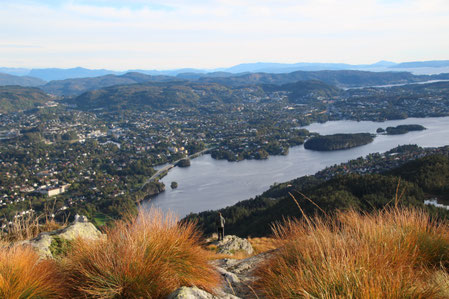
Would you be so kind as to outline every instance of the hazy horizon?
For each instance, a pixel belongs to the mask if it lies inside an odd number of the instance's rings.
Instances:
[[[327,63],[370,64],[382,60],[399,62],[412,61],[445,60],[449,51],[449,40],[444,38],[449,30],[449,3],[444,0],[299,0],[248,0],[244,1],[204,0],[183,1],[177,0],[156,1],[134,0],[90,0],[41,0],[37,1],[19,0],[12,2],[0,0],[0,26],[5,29],[0,32],[0,67],[51,68],[70,68],[80,66],[93,69],[156,69],[163,70],[185,68],[212,69],[257,62],[294,63],[300,62]]]

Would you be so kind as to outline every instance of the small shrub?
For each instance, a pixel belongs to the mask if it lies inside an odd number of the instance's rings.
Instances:
[[[31,248],[19,246],[9,247],[0,248],[0,298],[8,299],[25,298],[66,298],[66,291],[64,288],[64,283],[63,278],[54,261],[50,260],[39,260],[38,256]]]
[[[360,214],[354,211],[337,213],[335,218],[309,218],[299,221],[291,220],[275,227],[275,234],[281,246],[275,255],[256,271],[258,277],[255,286],[269,298],[437,298],[447,293],[447,285],[435,282],[435,273],[438,273],[439,281],[447,282],[446,267],[449,261],[449,229],[446,223],[437,224],[431,221],[424,211],[394,208],[367,215]]]
[[[195,286],[211,291],[219,283],[219,276],[208,262],[210,257],[209,253],[201,247],[200,235],[193,223],[178,223],[175,218],[170,215],[165,216],[160,212],[155,210],[145,211],[141,211],[137,218],[116,222],[114,227],[106,229],[107,240],[90,241],[84,240],[75,240],[70,253],[63,262],[63,266],[67,274],[73,297],[86,298],[163,298],[180,286]]]

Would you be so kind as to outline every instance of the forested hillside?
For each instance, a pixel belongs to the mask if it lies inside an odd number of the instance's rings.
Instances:
[[[30,87],[39,86],[45,84],[45,81],[42,80],[38,78],[26,76],[17,76],[9,74],[1,73],[0,74],[0,86],[15,85]]]
[[[372,211],[393,204],[398,190],[398,197],[401,197],[401,205],[407,206],[424,207],[424,200],[431,197],[448,198],[449,192],[449,158],[445,156],[435,155],[410,162],[392,171],[381,174],[369,174],[365,175],[355,174],[343,175],[326,181],[312,176],[302,177],[273,187],[254,199],[243,201],[233,206],[221,210],[227,221],[226,230],[228,234],[236,234],[242,236],[264,236],[270,234],[272,224],[287,217],[301,217],[301,213],[292,196],[297,200],[302,210],[309,215],[326,213],[330,215],[335,211],[353,208],[364,211]],[[215,220],[217,212],[209,211],[196,214],[188,215],[187,219],[197,219],[207,234],[215,231]],[[449,211],[432,207],[427,207],[436,217],[449,217]],[[301,193],[308,197],[311,201],[305,198]]]
[[[76,98],[70,100],[67,102],[74,104],[83,109],[100,108],[109,108],[118,109],[121,107],[141,109],[145,107],[147,108],[160,109],[184,106],[182,105],[194,106],[201,103],[224,102],[231,102],[239,100],[232,89],[216,84],[204,84],[192,83],[185,81],[177,82],[166,82],[150,83],[115,86],[85,93]]]
[[[22,110],[26,110],[34,108],[50,100],[49,96],[38,88],[25,87],[15,86],[4,86],[0,88],[0,113],[13,112]]]
[[[129,73],[122,75],[112,75],[112,74],[103,76],[86,78],[74,78],[62,80],[53,80],[41,87],[46,92],[60,96],[76,96],[88,91],[94,90],[116,85],[124,85],[156,81],[156,82],[171,81],[176,81],[176,77],[164,76],[154,76],[137,73]]]
[[[431,76],[419,76],[406,72],[373,72],[349,70],[339,70],[335,71],[315,71],[311,72],[305,71],[299,71],[281,74],[263,73],[252,73],[235,76],[219,77],[214,77],[204,76],[199,79],[200,82],[212,82],[230,86],[237,86],[259,84],[275,84],[280,85],[299,81],[312,80],[318,80],[328,84],[343,87],[350,87],[371,86],[389,84],[397,84],[418,82],[435,79]]]

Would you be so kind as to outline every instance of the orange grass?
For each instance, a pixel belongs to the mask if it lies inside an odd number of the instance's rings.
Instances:
[[[28,298],[66,298],[66,292],[63,286],[64,282],[61,274],[55,262],[50,260],[39,260],[38,255],[30,248],[21,246],[7,247],[0,247],[0,298],[5,299]]]
[[[268,261],[257,269],[256,274],[258,278],[254,286],[269,298],[443,298],[447,292],[448,275],[443,275],[449,265],[449,229],[447,223],[438,224],[431,221],[426,213],[420,210],[393,208],[369,214],[361,214],[355,211],[339,212],[332,218],[306,218],[300,221],[290,220],[274,227],[274,232],[281,248]]]
[[[278,248],[278,243],[275,238],[264,237],[261,237],[257,238],[248,238],[248,240],[251,244],[254,250],[254,254],[258,254],[272,250]]]
[[[106,229],[107,240],[92,241],[80,240],[76,241],[63,264],[67,274],[67,278],[72,289],[72,297],[85,298],[163,298],[181,286],[196,286],[211,292],[220,281],[219,276],[209,263],[210,254],[201,247],[200,234],[193,223],[179,223],[172,215],[164,215],[159,211],[153,209],[149,211],[140,211],[138,216],[133,219],[116,222],[113,228]]]

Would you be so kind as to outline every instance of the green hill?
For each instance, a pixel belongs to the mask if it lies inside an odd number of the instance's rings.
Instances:
[[[18,76],[2,73],[0,73],[0,86],[16,85],[28,87],[33,87],[42,85],[46,83],[46,82],[38,78],[26,76]]]
[[[49,96],[41,90],[37,88],[26,87],[16,86],[2,86],[0,89],[0,113],[16,112],[16,111],[32,109],[50,100]]]
[[[220,102],[228,102],[238,100],[238,97],[234,96],[232,89],[216,84],[200,84],[183,81],[181,82],[172,82],[135,84],[131,85],[114,86],[85,93],[73,99],[68,100],[69,103],[74,104],[83,109],[108,108],[106,109],[135,108],[139,109],[144,107],[155,109],[163,109],[188,105],[192,107],[202,103],[206,103],[215,101]]]
[[[240,86],[262,84],[273,84],[280,85],[299,81],[316,80],[324,82],[324,83],[341,87],[349,87],[372,86],[390,84],[396,84],[420,82],[435,79],[431,76],[419,76],[406,72],[375,72],[348,70],[338,70],[336,71],[299,71],[283,74],[259,73],[251,73],[242,75],[226,77],[212,77],[204,76],[199,79],[200,82],[212,82],[230,86]]]
[[[51,81],[43,86],[41,88],[48,93],[63,96],[76,96],[88,91],[94,90],[116,85],[125,85],[148,82],[160,82],[177,80],[176,78],[168,76],[154,76],[137,73],[128,73],[123,75],[108,75],[96,77],[78,78]]]
[[[290,93],[288,97],[291,103],[300,104],[304,104],[308,103],[312,100],[314,100],[318,97],[322,97],[327,98],[338,95],[343,91],[336,87],[317,80],[308,80],[306,81],[300,81],[281,85],[269,84],[265,84],[261,85],[261,86],[265,92],[269,92],[282,91]]]

